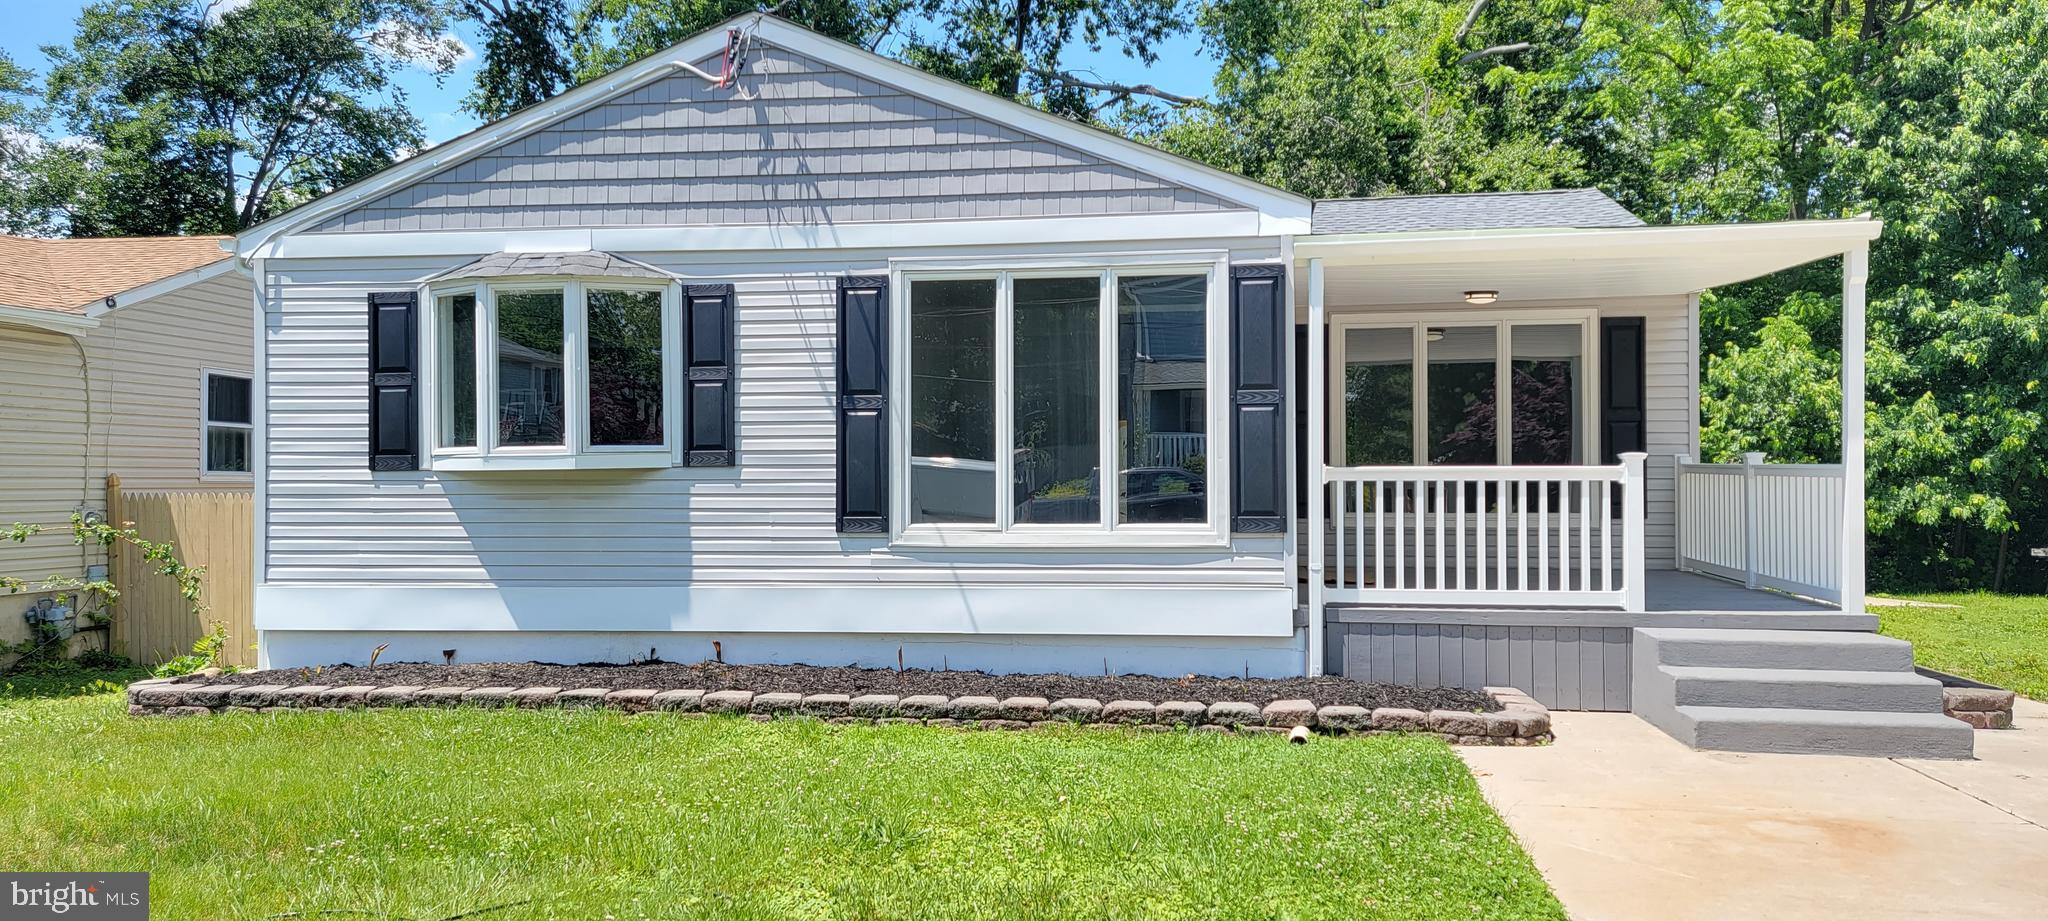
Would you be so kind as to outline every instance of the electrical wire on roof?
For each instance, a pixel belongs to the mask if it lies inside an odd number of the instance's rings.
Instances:
[[[679,60],[671,62],[676,67],[687,71],[710,83],[716,88],[723,89],[737,86],[738,77],[743,70],[754,41],[754,35],[763,16],[757,14],[745,27],[728,30],[726,47],[721,57],[721,71],[716,74],[708,72],[687,61]]]

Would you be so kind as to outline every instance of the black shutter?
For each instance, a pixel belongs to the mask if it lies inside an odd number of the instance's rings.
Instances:
[[[369,400],[369,468],[373,471],[418,470],[418,355],[417,292],[373,292],[368,296]]]
[[[1620,453],[1645,451],[1646,447],[1646,419],[1644,318],[1639,317],[1611,317],[1601,319],[1601,447],[1604,463],[1616,463]]]
[[[686,425],[685,464],[692,467],[734,466],[736,462],[734,327],[734,287],[730,284],[692,284],[685,287]]]
[[[839,279],[837,355],[837,530],[847,533],[882,534],[888,531],[887,322],[887,278],[850,276]]]
[[[1231,267],[1232,393],[1232,532],[1283,534],[1289,505],[1286,495],[1286,338],[1289,331],[1282,265],[1248,265]]]

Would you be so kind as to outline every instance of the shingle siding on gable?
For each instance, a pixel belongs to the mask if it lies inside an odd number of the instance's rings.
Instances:
[[[681,71],[459,164],[315,227],[315,233],[586,226],[806,224],[1234,210],[1245,207],[893,88],[773,46],[755,45],[737,87],[722,89]],[[699,65],[716,70],[716,57]]]

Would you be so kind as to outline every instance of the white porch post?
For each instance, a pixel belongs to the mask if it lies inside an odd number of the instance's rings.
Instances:
[[[1644,452],[1623,452],[1618,457],[1624,467],[1623,490],[1623,609],[1629,612],[1642,612],[1646,610],[1645,492],[1646,488],[1645,464],[1648,455]]]
[[[1863,242],[1845,252],[1842,301],[1842,353],[1841,388],[1842,459],[1844,471],[1841,527],[1840,609],[1844,611],[1862,612],[1865,604],[1865,441],[1866,286],[1868,271],[1868,242]]]
[[[1308,591],[1305,674],[1312,677],[1324,673],[1324,505],[1326,493],[1324,469],[1328,459],[1325,450],[1327,379],[1326,375],[1327,337],[1324,297],[1324,267],[1322,259],[1310,259],[1308,266],[1308,369],[1307,373],[1308,445],[1306,458],[1308,517],[1306,534],[1302,538],[1308,542]]]

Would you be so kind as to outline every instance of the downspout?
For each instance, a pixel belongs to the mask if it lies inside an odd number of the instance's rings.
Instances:
[[[78,356],[81,380],[84,390],[84,436],[81,447],[81,487],[79,509],[80,514],[89,514],[92,477],[91,448],[94,433],[93,392],[88,356],[79,335],[66,333],[65,339],[72,345]],[[91,564],[92,544],[80,541],[80,576],[84,577]]]

